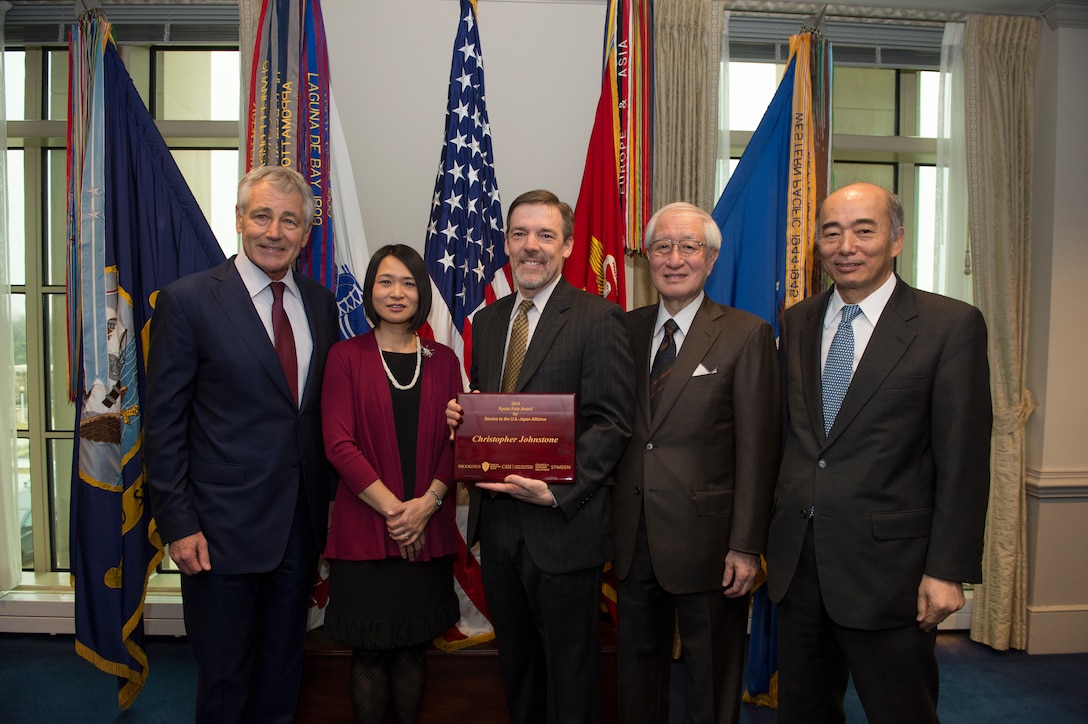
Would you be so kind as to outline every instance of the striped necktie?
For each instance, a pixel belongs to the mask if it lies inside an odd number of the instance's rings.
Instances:
[[[677,322],[670,318],[665,323],[663,329],[664,333],[650,372],[650,390],[651,412],[656,411],[657,403],[666,384],[676,358],[676,347],[674,335],[678,328]]]

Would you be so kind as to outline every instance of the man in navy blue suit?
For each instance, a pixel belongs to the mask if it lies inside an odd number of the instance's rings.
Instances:
[[[327,351],[338,337],[334,295],[315,281],[293,272],[292,265],[309,238],[315,200],[306,181],[295,171],[279,167],[261,167],[249,173],[239,183],[235,225],[242,239],[242,252],[213,269],[182,278],[159,292],[150,337],[145,435],[148,484],[155,521],[181,576],[186,631],[199,665],[197,721],[290,722],[294,717],[300,683],[309,598],[316,564],[325,539],[332,474],[323,453],[320,419],[320,389]]]

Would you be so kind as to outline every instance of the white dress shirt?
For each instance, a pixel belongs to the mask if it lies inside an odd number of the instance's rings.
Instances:
[[[675,315],[670,315],[665,308],[663,302],[659,301],[657,317],[651,342],[651,351],[648,369],[652,369],[653,363],[664,337],[664,324],[671,317],[677,325],[678,329],[674,332],[673,337],[677,355],[678,355],[684,340],[703,301],[705,293],[701,291],[698,296]]]
[[[852,370],[856,370],[859,362],[871,338],[874,329],[887,303],[890,299],[896,283],[896,278],[893,273],[884,284],[860,302],[861,311],[851,323],[854,333],[854,350]],[[821,371],[825,366],[831,343],[840,321],[843,307],[847,304],[835,289],[829,301],[825,315],[821,345]]]
[[[297,358],[299,402],[301,404],[309,369],[313,348],[313,340],[303,302],[292,270],[288,270],[287,274],[280,280],[285,283],[285,291],[283,297],[284,308],[292,327]],[[272,344],[275,345],[272,317],[273,294],[270,285],[273,281],[245,255],[244,250],[235,257],[235,265]]]

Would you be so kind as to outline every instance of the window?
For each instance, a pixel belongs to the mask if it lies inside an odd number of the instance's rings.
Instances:
[[[894,190],[903,201],[906,219],[904,250],[897,262],[897,271],[909,283],[929,290],[933,284],[932,258],[936,199],[936,145],[941,27],[932,25],[906,26],[855,25],[844,21],[828,21],[826,32],[833,44],[832,147],[831,189],[862,180]],[[729,21],[728,122],[731,173],[766,109],[786,68],[789,35],[799,30],[803,21],[740,17]],[[727,178],[725,167],[718,168],[719,195]]]
[[[77,410],[68,399],[68,371],[65,299],[66,255],[66,130],[68,67],[67,46],[29,45],[5,51],[5,89],[9,148],[7,156],[8,260],[11,276],[16,365],[16,410],[18,445],[18,503],[24,582],[66,586],[70,566],[69,517],[73,427]],[[238,177],[239,61],[237,50],[222,46],[127,46],[120,47],[121,55],[142,97],[148,103],[180,168],[225,252],[232,255],[237,247],[234,219],[235,186]]]

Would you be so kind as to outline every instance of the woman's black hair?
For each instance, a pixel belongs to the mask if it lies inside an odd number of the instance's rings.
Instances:
[[[413,331],[418,330],[427,320],[430,310],[432,298],[429,272],[423,259],[414,248],[402,244],[394,244],[381,247],[373,255],[368,266],[363,285],[364,299],[364,313],[374,328],[380,326],[381,320],[375,312],[372,299],[373,290],[381,261],[388,256],[392,256],[402,262],[413,276],[417,287],[418,299],[418,307],[416,313],[409,323],[409,328]]]

